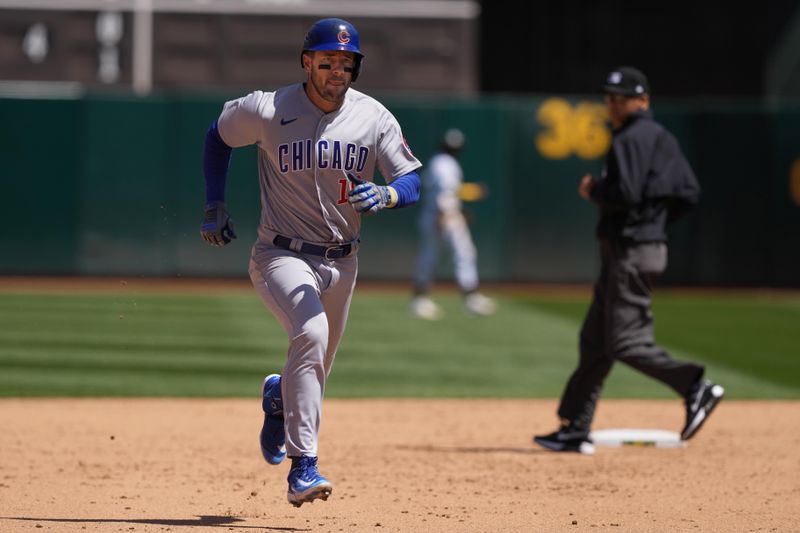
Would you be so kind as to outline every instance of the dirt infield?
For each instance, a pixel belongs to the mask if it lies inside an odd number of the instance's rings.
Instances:
[[[554,400],[327,400],[320,452],[321,471],[335,484],[331,499],[294,509],[285,500],[287,466],[268,467],[259,456],[257,438],[261,423],[259,400],[121,399],[0,399],[0,532],[190,531],[471,532],[524,531],[706,532],[799,531],[800,402],[723,402],[708,424],[685,449],[624,448],[599,450],[593,457],[547,452],[529,444],[532,433],[553,428]],[[627,427],[679,429],[683,415],[679,401],[603,401],[598,411],[596,428]]]

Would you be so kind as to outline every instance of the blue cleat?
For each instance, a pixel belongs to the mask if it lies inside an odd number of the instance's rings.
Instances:
[[[287,497],[289,502],[296,507],[300,507],[305,502],[312,502],[316,499],[327,500],[332,491],[332,484],[317,471],[317,457],[303,456],[297,460],[289,472],[288,481],[288,490]]]
[[[265,414],[264,421],[260,434],[260,443],[262,455],[269,464],[276,465],[280,464],[286,456],[284,419],[283,414],[280,378],[280,374],[272,374],[265,378],[262,387],[262,408]]]

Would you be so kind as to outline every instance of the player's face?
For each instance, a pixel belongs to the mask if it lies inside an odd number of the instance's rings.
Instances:
[[[613,94],[605,94],[604,99],[613,128],[617,129],[623,125],[628,117],[633,113],[640,110],[645,110],[649,108],[649,97],[647,94],[632,97]]]
[[[341,106],[346,92],[352,81],[352,74],[355,67],[355,53],[344,51],[321,51],[304,54],[303,59],[304,68],[309,76],[306,88],[310,98],[317,106],[326,111],[331,111]]]

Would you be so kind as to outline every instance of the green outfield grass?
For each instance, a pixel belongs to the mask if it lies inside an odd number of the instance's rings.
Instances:
[[[7,292],[0,294],[0,396],[256,396],[264,374],[281,371],[287,344],[283,331],[251,290],[216,292],[210,289],[197,294],[138,292],[54,294]],[[357,289],[348,326],[328,387],[328,397],[557,397],[575,364],[578,329],[589,298],[548,294],[499,297],[499,314],[485,319],[464,315],[457,293],[435,295],[446,311],[445,319],[432,323],[413,319],[407,314],[408,294],[391,290]],[[709,376],[725,385],[731,398],[800,398],[800,359],[797,355],[800,318],[800,296],[782,295],[681,293],[666,291],[657,295],[655,309],[658,340],[676,356],[705,362]],[[674,398],[671,390],[619,364],[610,375],[605,397]]]

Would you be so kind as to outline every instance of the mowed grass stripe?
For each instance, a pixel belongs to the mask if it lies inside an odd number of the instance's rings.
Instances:
[[[347,331],[328,389],[332,395],[374,396],[467,397],[550,397],[559,394],[572,364],[577,360],[575,354],[576,334],[573,322],[560,316],[528,308],[513,299],[501,299],[498,313],[490,317],[475,317],[464,314],[460,295],[436,295],[445,312],[445,318],[436,322],[421,321],[408,317],[408,297],[398,295],[393,303],[380,294],[357,295]],[[376,333],[375,323],[392,324]]]
[[[117,333],[106,331],[89,335],[76,331],[50,331],[37,334],[30,332],[16,331],[0,333],[0,353],[21,353],[31,349],[38,349],[54,351],[69,350],[75,351],[80,350],[113,353],[118,352],[135,351],[140,353],[157,352],[173,354],[178,357],[194,354],[236,354],[256,356],[276,350],[286,352],[286,342],[284,338],[243,337],[239,336],[227,340],[218,333],[211,334],[200,332],[197,336],[187,333],[154,335],[146,337],[128,332]]]
[[[113,295],[76,296],[74,309],[70,305],[71,297],[62,295],[54,296],[32,295],[29,302],[21,295],[0,298],[0,319],[4,325],[0,333],[0,347],[14,352],[29,347],[57,349],[77,349],[107,351],[113,353],[120,350],[159,351],[171,351],[178,355],[197,352],[248,353],[256,355],[277,349],[284,354],[286,350],[285,334],[272,317],[265,312],[259,300],[242,296],[219,298],[199,298],[192,296],[138,296],[137,300],[141,305],[124,307],[112,304],[119,296]]]
[[[70,349],[61,350],[57,358],[53,358],[53,351],[31,348],[22,353],[12,354],[0,348],[0,364],[4,367],[50,369],[75,369],[80,368],[134,370],[174,372],[187,371],[226,373],[244,371],[260,371],[266,363],[280,364],[283,356],[268,357],[263,354],[243,356],[228,354],[193,354],[175,358],[172,351],[140,351],[134,350],[111,353],[104,351],[93,352],[82,350],[74,351]]]
[[[286,356],[286,334],[254,294],[197,295],[188,294],[88,295],[72,295],[0,295],[0,396],[91,395],[250,396],[265,373],[280,371]],[[409,296],[394,292],[356,291],[348,326],[325,394],[342,397],[398,396],[441,397],[557,397],[577,361],[578,329],[589,300],[532,296],[502,297],[498,315],[481,319],[464,315],[458,294],[435,295],[446,311],[445,319],[434,323],[412,319],[408,313]],[[731,397],[800,398],[800,363],[794,355],[797,300],[735,299],[735,311],[725,320],[730,298],[673,296],[656,299],[657,338],[677,356],[707,362],[710,376],[725,383]],[[604,397],[676,397],[672,391],[618,364],[608,381]],[[783,370],[784,379],[751,370],[758,358],[742,356],[757,334],[766,331],[772,336],[770,343],[759,343]]]
[[[167,397],[251,397],[256,401],[263,376],[251,373],[197,373],[189,369],[179,373],[157,373],[138,370],[112,371],[104,369],[80,368],[45,372],[29,369],[19,369],[11,367],[0,372],[0,388],[7,397],[67,397],[71,396],[94,397],[162,396]]]
[[[210,395],[231,396],[251,393],[257,388],[241,385],[260,380],[266,369],[281,368],[286,352],[286,336],[255,295],[234,295],[203,297],[188,295],[138,295],[134,297],[115,295],[36,295],[3,295],[0,299],[0,374],[0,394],[7,396],[58,395],[102,395],[125,396],[149,395],[194,396]]]
[[[800,390],[800,360],[795,356],[800,343],[800,297],[787,296],[768,298],[759,295],[745,296],[734,294],[713,294],[698,296],[666,292],[656,296],[654,306],[657,342],[669,348],[683,351],[704,362],[734,370],[765,382]],[[525,298],[527,304],[534,308],[563,316],[579,324],[588,308],[588,301]]]
[[[223,297],[201,297],[186,295],[165,297],[152,295],[141,295],[134,297],[120,297],[116,295],[104,295],[82,296],[58,295],[50,296],[37,294],[26,297],[22,295],[3,296],[0,300],[0,316],[7,317],[26,315],[59,318],[63,319],[67,316],[106,316],[118,318],[121,313],[145,315],[155,318],[168,317],[173,320],[182,317],[214,319],[219,316],[221,305],[226,305],[226,311],[243,317],[252,316],[253,311],[265,309],[256,296],[230,295]]]

